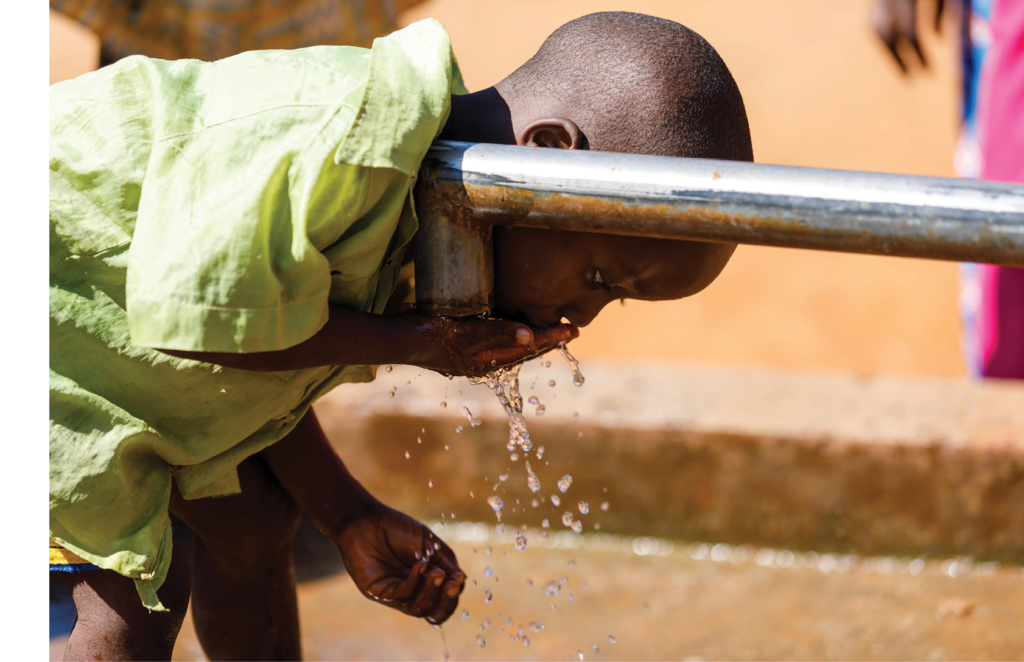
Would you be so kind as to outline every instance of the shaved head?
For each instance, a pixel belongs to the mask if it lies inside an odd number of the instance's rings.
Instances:
[[[587,148],[600,151],[752,161],[753,156],[749,129],[741,94],[726,65],[708,42],[690,29],[669,20],[627,12],[603,12],[577,18],[554,31],[530,60],[495,87],[510,105],[529,107],[534,115],[557,113],[571,119],[583,134]]]

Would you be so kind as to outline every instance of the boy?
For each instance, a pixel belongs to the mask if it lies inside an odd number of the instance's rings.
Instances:
[[[360,487],[331,448],[308,406],[336,384],[372,380],[376,363],[405,363],[454,374],[477,375],[536,355],[573,338],[613,299],[676,299],[701,291],[722,271],[735,246],[498,227],[495,240],[496,321],[473,318],[440,324],[409,307],[384,315],[417,225],[410,198],[415,173],[433,138],[752,161],[749,132],[740,93],[721,59],[702,38],[676,23],[636,14],[604,12],[575,20],[556,31],[529,62],[492,88],[459,97],[460,80],[447,35],[438,23],[424,20],[375,43],[372,50],[328,46],[292,52],[253,52],[218,62],[127,60],[51,90],[51,538],[59,556],[97,569],[64,574],[80,613],[66,658],[168,659],[191,595],[197,634],[210,659],[297,659],[300,653],[291,542],[303,511],[335,542],[356,585],[365,596],[437,624],[454,612],[465,578],[451,550],[417,522],[384,506]],[[191,566],[171,533],[168,509],[196,533]]]

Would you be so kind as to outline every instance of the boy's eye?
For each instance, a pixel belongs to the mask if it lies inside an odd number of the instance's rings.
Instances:
[[[595,269],[594,282],[600,285],[605,285],[606,283],[599,269]]]

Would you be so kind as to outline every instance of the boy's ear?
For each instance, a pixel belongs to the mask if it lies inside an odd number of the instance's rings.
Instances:
[[[517,138],[517,145],[566,149],[587,149],[587,140],[583,133],[573,121],[565,118],[553,117],[535,121],[526,127]]]

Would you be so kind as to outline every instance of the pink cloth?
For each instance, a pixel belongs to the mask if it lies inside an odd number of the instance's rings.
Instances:
[[[995,0],[990,22],[991,44],[985,58],[980,82],[978,111],[980,144],[982,153],[981,180],[1024,183],[1024,0]],[[983,364],[982,373],[985,377],[1024,379],[1024,270],[980,264],[981,298],[979,316],[979,330]]]

